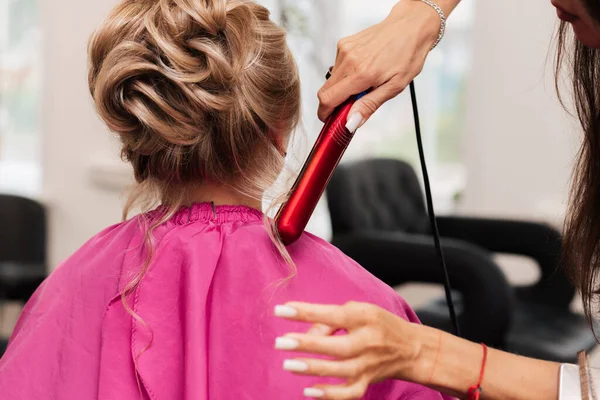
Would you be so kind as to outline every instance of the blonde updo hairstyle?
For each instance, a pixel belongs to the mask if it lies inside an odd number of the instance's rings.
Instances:
[[[283,166],[286,138],[297,125],[300,114],[300,86],[297,68],[287,44],[285,31],[270,20],[269,10],[252,1],[238,0],[125,0],[115,8],[92,38],[90,44],[89,87],[98,112],[110,129],[119,135],[122,143],[122,157],[133,166],[136,180],[140,185],[125,211],[140,197],[153,198],[161,203],[178,208],[191,188],[206,180],[229,186],[246,197],[258,198],[275,181]]]
[[[122,143],[122,158],[132,164],[137,184],[124,210],[124,219],[133,205],[143,203],[147,209],[152,204],[161,203],[166,211],[160,219],[146,226],[144,244],[147,250],[146,261],[123,289],[121,297],[124,307],[136,320],[146,325],[130,307],[126,297],[137,288],[150,265],[154,250],[152,231],[183,206],[192,190],[204,181],[225,185],[244,196],[257,199],[275,182],[284,165],[285,143],[300,119],[300,83],[296,64],[287,45],[285,31],[270,20],[269,10],[251,1],[241,0],[123,0],[111,13],[92,37],[89,46],[89,87],[98,113],[111,130],[118,134]],[[267,222],[269,233],[284,259],[293,266],[293,261]]]

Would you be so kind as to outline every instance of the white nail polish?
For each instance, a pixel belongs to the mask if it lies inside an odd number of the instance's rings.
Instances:
[[[360,113],[353,113],[348,119],[347,121],[346,128],[349,132],[353,133],[357,132],[356,131],[363,122],[364,118]]]
[[[304,362],[297,360],[285,360],[283,364],[283,369],[287,371],[296,372],[304,372],[308,370],[308,366],[309,365]]]
[[[315,388],[305,388],[304,391],[304,395],[305,397],[314,398],[321,398],[325,396],[325,392],[323,390]]]
[[[295,309],[291,307],[283,305],[276,305],[275,308],[274,315],[277,317],[291,318],[297,316],[299,312]]]
[[[298,348],[299,346],[299,342],[295,339],[287,337],[277,337],[275,343],[275,349],[282,350],[293,350]]]

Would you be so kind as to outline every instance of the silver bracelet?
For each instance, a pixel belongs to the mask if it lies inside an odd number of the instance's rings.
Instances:
[[[432,50],[437,47],[438,44],[440,43],[444,36],[446,28],[446,18],[442,9],[435,3],[431,0],[421,0],[421,1],[430,6],[437,12],[440,17],[441,21],[441,25],[440,30],[438,37],[436,41],[433,45],[431,49]]]

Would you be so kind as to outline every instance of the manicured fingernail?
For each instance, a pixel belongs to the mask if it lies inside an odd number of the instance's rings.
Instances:
[[[304,395],[305,397],[314,398],[321,398],[325,396],[325,392],[323,390],[315,388],[305,388],[304,391]]]
[[[347,121],[346,128],[349,132],[354,133],[359,127],[363,122],[364,118],[360,113],[353,113],[348,119]]]
[[[309,365],[304,362],[297,360],[285,360],[283,364],[283,369],[287,371],[298,372],[303,372],[308,370],[308,366]]]
[[[282,350],[293,350],[298,348],[299,346],[299,342],[295,339],[287,337],[277,337],[275,343],[275,349]]]
[[[275,308],[274,314],[276,317],[280,317],[289,318],[294,317],[298,315],[298,311],[295,309],[291,307],[283,305],[276,305]]]

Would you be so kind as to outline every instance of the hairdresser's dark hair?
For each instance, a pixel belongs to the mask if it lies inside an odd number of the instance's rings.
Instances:
[[[564,250],[564,258],[566,270],[573,283],[581,293],[586,317],[591,323],[594,306],[600,293],[598,278],[600,274],[600,50],[585,46],[575,39],[570,25],[562,21],[558,35],[558,49],[556,63],[556,85],[558,90],[561,73],[566,69],[572,82],[572,86],[575,110],[584,131],[584,135],[575,166],[565,227]],[[587,10],[595,20],[600,21],[600,0],[585,0]]]

